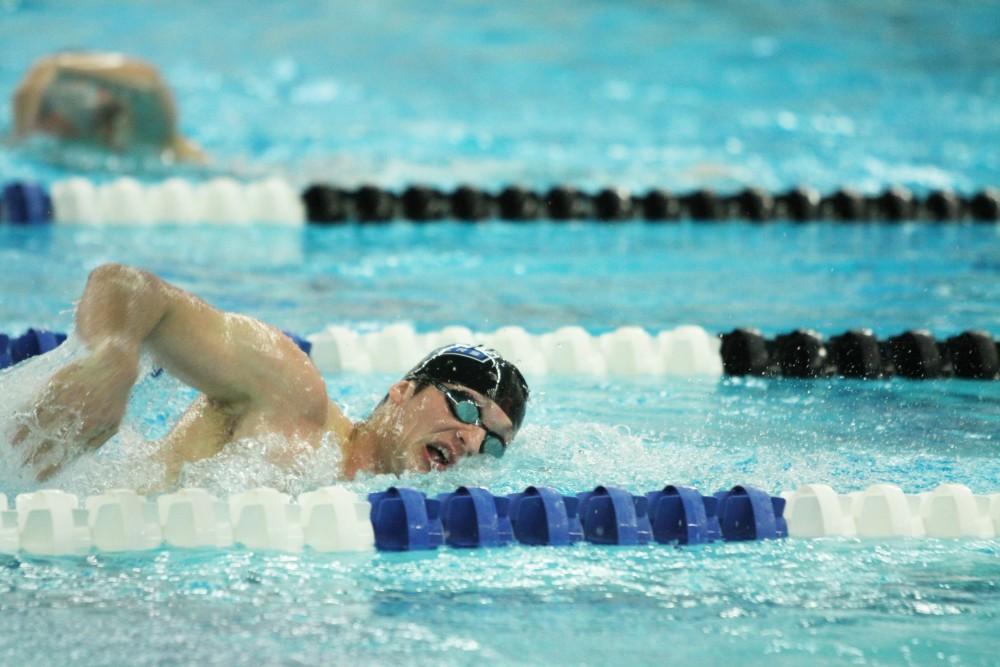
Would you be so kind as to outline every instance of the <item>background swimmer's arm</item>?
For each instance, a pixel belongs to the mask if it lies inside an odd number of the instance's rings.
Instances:
[[[14,122],[13,139],[17,140],[26,137],[35,128],[44,90],[56,76],[58,69],[54,63],[47,59],[36,64],[23,79],[17,88],[13,96]]]

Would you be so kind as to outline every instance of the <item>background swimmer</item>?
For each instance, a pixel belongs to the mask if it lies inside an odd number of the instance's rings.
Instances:
[[[358,472],[394,473],[448,469],[467,456],[483,453],[501,457],[522,424],[529,390],[519,370],[492,350],[476,346],[452,345],[436,350],[391,387],[369,418],[353,424],[328,397],[325,382],[311,361],[290,338],[271,326],[244,315],[223,312],[147,272],[112,263],[93,270],[76,311],[76,333],[87,352],[56,372],[18,421],[12,444],[40,481],[46,479],[86,451],[101,447],[119,429],[131,390],[139,376],[140,352],[148,350],[162,367],[202,393],[158,446],[156,457],[165,469],[164,487],[175,483],[184,464],[216,456],[229,441],[279,434],[288,445],[273,455],[273,464],[288,467],[332,437],[343,452],[340,476],[351,480]]]
[[[177,110],[172,96],[155,67],[143,61],[115,53],[62,53],[40,59],[23,78],[13,96],[14,122],[13,137],[15,141],[40,133],[62,140],[117,152],[144,150],[157,152],[164,160],[202,161],[206,158],[197,146],[180,135],[177,126]]]

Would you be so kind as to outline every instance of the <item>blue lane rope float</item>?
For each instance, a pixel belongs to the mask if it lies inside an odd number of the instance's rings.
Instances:
[[[440,504],[440,516],[445,542],[448,546],[462,548],[489,547],[505,546],[513,540],[513,529],[509,514],[510,498],[494,496],[484,489],[463,486],[451,493],[438,494],[437,500]]]
[[[528,487],[524,492],[496,497],[484,489],[465,486],[431,500],[416,490],[395,487],[369,496],[376,548],[389,551],[432,550],[444,545],[459,548],[499,547],[514,543],[533,546],[567,546],[583,541],[598,545],[639,546],[649,544],[701,544],[716,541],[742,541],[787,538],[788,526],[783,516],[786,500],[744,484],[706,497],[691,488],[669,485],[662,490],[636,496],[623,489],[604,485],[568,497],[546,487]]]
[[[718,499],[713,496],[703,496],[694,488],[683,486],[667,485],[662,490],[650,492],[646,494],[648,504],[652,535],[655,541],[660,543],[697,544],[714,541],[721,537],[721,528],[718,522]]]
[[[509,495],[509,513],[514,538],[521,544],[534,545],[568,546],[583,539],[583,532],[578,513],[579,499],[572,496],[562,496],[556,489],[540,486],[528,486],[524,492]]]
[[[19,336],[12,337],[6,334],[0,333],[0,369],[8,367],[30,358],[53,350],[66,340],[66,334],[53,332],[41,329],[29,328],[26,332]]]
[[[725,374],[732,376],[763,376],[801,378],[824,378],[835,377],[876,379],[896,376],[909,379],[957,378],[975,380],[1000,380],[1000,343],[987,332],[972,330],[938,341],[929,331],[911,330],[879,341],[871,330],[856,329],[826,339],[810,329],[799,329],[769,339],[756,329],[738,328],[715,338],[716,350],[701,351],[714,356]],[[53,349],[66,339],[66,335],[39,329],[30,329],[20,336],[0,335],[0,369]],[[312,356],[322,370],[334,372],[342,369],[326,367],[314,356],[318,338],[307,339],[290,332],[285,332],[306,354]],[[338,351],[337,355],[368,354],[355,341],[352,348]],[[586,354],[602,354],[596,344],[588,338]],[[381,344],[399,348],[399,343],[385,337]],[[527,346],[539,347],[539,343],[526,334]],[[401,371],[409,367],[408,360],[402,359]],[[692,354],[689,348],[682,348],[680,354]],[[712,337],[702,330],[701,335],[706,338]],[[586,338],[587,334],[581,330],[577,333]],[[651,354],[647,349],[639,356]],[[325,345],[334,341],[324,340]]]
[[[576,494],[579,501],[579,513],[584,539],[590,543],[613,545],[642,545],[649,543],[651,530],[648,516],[646,511],[647,499],[642,496],[635,496],[623,489],[607,486],[598,486],[593,491]]]
[[[0,199],[0,220],[11,224],[24,225],[44,224],[52,221],[52,202],[46,190],[39,184],[16,181],[4,185]]]
[[[494,219],[513,221],[550,220],[554,221],[593,220],[612,223],[640,219],[652,222],[746,220],[760,222],[779,220],[797,221],[888,222],[917,221],[948,222],[970,221],[993,222],[1000,220],[1000,191],[988,187],[969,195],[937,190],[922,197],[901,186],[891,186],[877,194],[863,194],[846,187],[824,195],[803,185],[776,194],[752,187],[727,195],[705,189],[679,194],[657,188],[634,194],[622,188],[608,187],[590,192],[559,184],[543,192],[512,185],[493,191],[462,185],[448,192],[432,187],[414,184],[398,192],[371,185],[348,189],[326,184],[313,184],[298,194],[287,182],[275,178],[244,184],[225,177],[195,184],[176,178],[148,185],[127,177],[99,186],[79,177],[53,183],[51,196],[41,184],[17,181],[5,184],[0,202],[0,219],[12,224],[71,223],[242,223],[256,221],[286,224],[382,223],[402,219],[419,222],[454,220],[473,222]]]
[[[390,487],[386,492],[369,494],[368,500],[371,505],[371,520],[374,530],[375,545],[379,550],[394,551],[425,550],[435,549],[444,542],[439,500],[429,499],[422,493],[414,489]]]

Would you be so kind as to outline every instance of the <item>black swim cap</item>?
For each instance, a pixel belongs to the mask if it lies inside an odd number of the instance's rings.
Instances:
[[[529,392],[527,384],[519,370],[494,350],[480,345],[453,344],[435,350],[406,374],[405,380],[426,380],[463,385],[486,396],[495,402],[512,421],[516,433],[524,418]]]

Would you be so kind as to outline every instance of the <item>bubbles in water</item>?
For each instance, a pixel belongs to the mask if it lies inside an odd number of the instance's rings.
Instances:
[[[271,487],[290,494],[295,495],[320,487],[336,483],[340,474],[341,454],[338,440],[328,436],[317,449],[297,445],[278,435],[273,435],[260,438],[238,440],[227,444],[220,453],[213,457],[184,465],[178,485],[182,487],[202,487],[220,495],[226,495],[263,486]],[[276,461],[289,447],[295,447],[300,450],[291,466],[283,466]]]
[[[83,346],[72,336],[67,342],[52,352],[36,357],[0,373],[0,404],[9,407],[0,416],[0,485],[8,495],[44,488],[59,488],[80,495],[94,494],[113,488],[131,488],[146,492],[165,491],[165,466],[158,455],[161,449],[158,439],[163,438],[197,395],[196,391],[157,369],[153,359],[145,354],[140,363],[140,380],[132,390],[126,415],[118,432],[96,451],[86,453],[42,484],[35,480],[34,471],[22,465],[23,454],[10,445],[13,436],[31,405],[55,372],[82,354]],[[178,482],[178,486],[201,486],[222,495],[262,486],[271,486],[294,494],[335,482],[340,469],[340,447],[330,437],[314,450],[278,436],[266,438],[236,441],[227,445],[216,457],[183,466]],[[273,462],[288,446],[304,449],[288,470]],[[71,429],[55,439],[56,447],[63,452],[79,446],[72,438]]]
[[[28,360],[0,372],[0,460],[0,483],[7,493],[18,492],[34,482],[34,472],[24,466],[25,450],[15,448],[12,444],[16,433],[24,425],[30,426],[30,414],[33,408],[32,401],[42,391],[52,374],[67,363],[77,357],[82,347],[73,336],[51,352]],[[64,440],[56,439],[54,445],[58,447],[67,445]],[[26,442],[25,447],[31,446]]]

